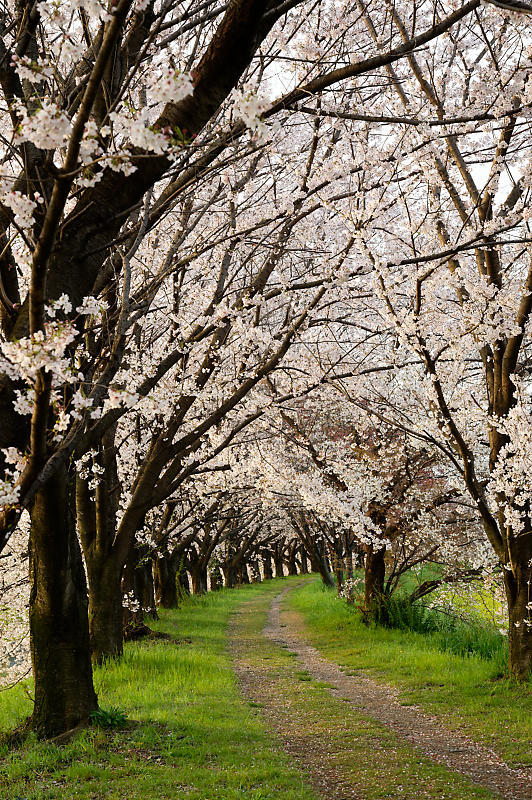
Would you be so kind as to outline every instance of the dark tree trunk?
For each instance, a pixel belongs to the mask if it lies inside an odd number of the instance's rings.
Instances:
[[[309,554],[310,556],[312,571],[320,574],[322,581],[324,585],[331,588],[335,586],[335,581],[328,564],[328,560],[324,552],[317,548]]]
[[[250,580],[248,571],[247,564],[243,563],[240,567],[238,571],[238,585],[246,585],[250,583]]]
[[[335,575],[337,592],[338,596],[342,594],[344,585],[344,569],[340,566],[338,561],[335,570]]]
[[[196,595],[201,595],[207,593],[207,568],[200,565],[192,565],[190,570],[192,581],[192,592]]]
[[[529,561],[525,561],[523,566],[514,562],[512,570],[503,569],[506,594],[509,613],[509,666],[511,675],[519,680],[525,680],[530,676],[532,669],[532,612],[530,606],[532,599],[532,564],[528,566]]]
[[[35,685],[35,700],[31,726],[39,735],[50,737],[66,731],[88,720],[90,713],[97,709],[97,699],[93,684],[90,649],[87,590],[82,558],[75,527],[74,503],[69,490],[69,479],[66,470],[60,469],[36,495],[32,510],[29,548],[30,556],[30,592],[29,611],[31,652]]]
[[[326,557],[321,557],[317,562],[314,571],[320,572],[319,573],[325,586],[327,586],[331,588],[335,586],[335,581],[330,569],[328,562]]]
[[[210,573],[210,591],[217,591],[221,589],[223,585],[223,579],[219,564],[213,567]]]
[[[284,577],[284,562],[283,557],[279,553],[275,553],[274,556],[275,573],[275,577]]]
[[[166,552],[157,555],[153,560],[153,568],[156,603],[163,608],[177,608],[179,605],[179,601],[177,583],[177,566],[176,559]]]
[[[290,547],[287,558],[287,567],[288,575],[296,575],[298,574],[296,558],[297,548],[295,545]]]
[[[331,588],[335,586],[335,581],[330,569],[327,557],[323,549],[316,546],[309,551],[309,555],[311,563],[312,571],[319,573],[324,585]]]
[[[337,591],[338,596],[343,592],[344,580],[344,564],[342,556],[330,547],[330,556],[333,567],[334,574]]]
[[[96,559],[86,560],[89,577],[89,625],[92,656],[94,663],[101,664],[108,658],[117,658],[121,656],[123,651],[123,612],[121,578],[121,564],[109,557],[101,563]]]
[[[346,556],[345,560],[346,570],[346,600],[348,605],[354,605],[353,578],[353,557],[351,549],[347,548]]]
[[[131,549],[124,569],[122,581],[122,593],[127,596],[127,606],[123,608],[123,631],[125,640],[137,638],[150,632],[145,622],[146,615],[153,619],[157,618],[155,599],[155,594],[151,556],[148,548],[134,545]]]
[[[237,573],[235,569],[233,564],[227,563],[222,565],[222,570],[224,577],[225,588],[235,588],[237,581]]]
[[[249,567],[249,571],[251,574],[251,581],[254,583],[260,583],[262,579],[261,580],[261,575],[258,560],[254,559],[256,560],[251,561]]]
[[[366,552],[365,573],[365,595],[364,599],[366,612],[373,615],[381,607],[384,596],[385,568],[385,555],[386,551],[385,547],[377,548],[369,546]]]
[[[105,469],[93,495],[86,479],[78,475],[76,482],[76,507],[78,528],[85,558],[89,589],[89,626],[93,661],[101,665],[106,659],[120,657],[123,650],[122,609],[122,596],[121,583],[123,564],[123,554],[120,548],[115,546],[116,520],[120,487],[117,465],[115,442],[116,425],[106,432],[102,438],[98,455],[99,464]]]
[[[301,574],[309,574],[309,569],[308,560],[305,548],[302,546],[299,551],[300,560],[301,564]]]
[[[150,556],[144,558],[142,562],[135,571],[136,585],[136,590],[141,601],[144,612],[150,619],[158,619],[157,609],[156,605],[153,569],[153,562]]]
[[[264,577],[265,580],[272,579],[273,575],[272,560],[270,554],[263,554],[262,556]]]
[[[191,592],[190,587],[189,575],[185,568],[182,565],[178,572],[178,576],[177,580],[179,592],[179,595],[181,598],[189,596]]]

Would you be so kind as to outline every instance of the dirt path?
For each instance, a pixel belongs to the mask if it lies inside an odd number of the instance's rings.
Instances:
[[[263,708],[263,714],[280,734],[284,748],[298,759],[315,789],[328,800],[374,797],[452,797],[458,800],[467,797],[501,797],[507,800],[532,800],[532,775],[510,768],[492,751],[442,727],[437,720],[414,707],[405,707],[397,701],[397,690],[377,683],[367,677],[346,675],[339,666],[325,659],[303,639],[301,621],[294,612],[281,611],[282,599],[293,585],[275,597],[269,608],[266,626],[252,634],[249,623],[245,631],[245,607],[231,627],[232,646],[236,669],[243,693]],[[390,793],[372,794],[364,783],[352,778],[360,764],[348,762],[362,759],[362,749],[343,741],[331,718],[327,740],[319,732],[313,736],[312,726],[321,725],[321,720],[304,719],[301,727],[297,705],[303,699],[289,695],[297,691],[297,675],[300,681],[315,679],[322,693],[343,703],[346,731],[350,724],[367,725],[365,746],[374,748],[374,759],[381,763],[382,779],[390,784]],[[458,788],[444,795],[434,782],[433,794],[426,792],[428,778],[419,776],[416,791],[411,794],[392,792],[393,784],[405,778],[392,774],[400,758],[406,758],[409,764],[421,767],[434,762],[451,770],[451,777],[465,776],[475,785],[489,790],[491,794]],[[281,646],[292,665],[292,689],[286,663],[284,670],[279,668],[279,657],[268,651],[268,641]],[[388,767],[385,756],[392,746],[397,751]],[[308,679],[294,669],[296,659],[308,674]],[[414,757],[405,755],[402,745],[414,753]],[[393,738],[384,747],[383,742],[387,735]],[[370,763],[362,767],[368,771]]]

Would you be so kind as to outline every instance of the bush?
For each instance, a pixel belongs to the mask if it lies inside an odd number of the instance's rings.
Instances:
[[[458,614],[452,611],[428,607],[419,601],[412,603],[406,595],[395,594],[388,598],[375,609],[375,622],[386,627],[416,632],[430,636],[439,649],[466,657],[472,655],[489,660],[494,660],[500,664],[500,673],[504,674],[507,668],[507,643],[505,638],[493,624],[472,616]]]

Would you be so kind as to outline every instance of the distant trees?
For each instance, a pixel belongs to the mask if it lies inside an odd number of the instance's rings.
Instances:
[[[455,482],[437,449],[421,446],[404,433],[389,425],[374,426],[370,414],[348,404],[340,405],[334,391],[324,389],[321,393],[321,413],[306,403],[290,413],[281,412],[284,428],[275,442],[270,440],[264,454],[261,483],[266,504],[283,513],[307,552],[314,570],[320,573],[325,585],[334,585],[351,601],[354,566],[363,566],[365,579],[364,614],[381,617],[383,606],[406,572],[427,562],[440,563],[448,581],[480,574],[484,553],[478,550],[480,527],[475,511],[455,487]],[[440,581],[434,580],[416,595],[421,596],[437,588]]]

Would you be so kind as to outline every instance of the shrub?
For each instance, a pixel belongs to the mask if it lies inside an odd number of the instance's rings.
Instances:
[[[459,614],[451,610],[427,607],[420,601],[411,603],[407,595],[395,594],[383,601],[375,611],[375,622],[386,627],[416,632],[430,636],[439,649],[465,657],[474,655],[484,659],[495,660],[500,664],[500,673],[504,674],[507,667],[507,646],[506,639],[493,624],[472,615]]]

